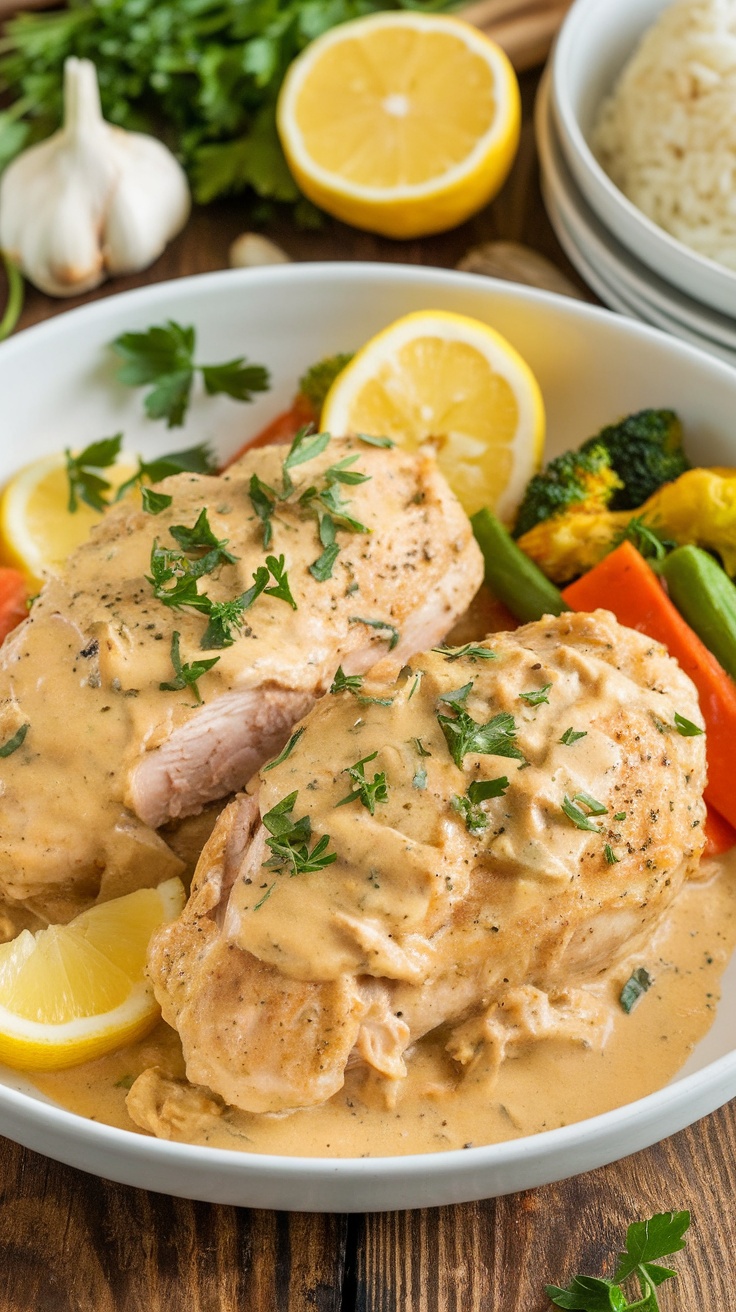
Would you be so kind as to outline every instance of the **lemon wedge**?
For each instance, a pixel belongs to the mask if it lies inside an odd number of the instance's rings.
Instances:
[[[69,487],[64,456],[60,452],[37,460],[18,471],[5,487],[0,497],[0,557],[25,573],[34,584],[40,586],[46,575],[58,573],[69,555],[88,538],[91,528],[101,519],[101,513],[81,502],[73,514],[68,509]],[[117,486],[134,473],[134,469],[126,465],[117,465],[106,474],[112,486]]]
[[[289,167],[301,189],[314,203],[347,223],[394,238],[407,238],[442,231],[461,223],[491,200],[505,180],[517,151],[520,127],[520,95],[514,70],[501,48],[469,24],[448,16],[405,12],[376,14],[340,24],[311,43],[292,64],[283,83],[277,107],[277,128]]]
[[[544,441],[545,420],[542,396],[533,374],[516,350],[496,331],[480,321],[449,312],[419,311],[401,318],[368,342],[337,377],[325,399],[320,427],[335,434],[360,433],[385,436],[411,451],[423,446],[434,449],[441,470],[469,516],[487,505],[508,523],[520,501],[528,480],[540,466]]]
[[[66,925],[52,926],[35,934],[25,930],[11,942],[0,946],[0,1060],[13,1068],[43,1070],[62,1069],[100,1056],[142,1035],[154,1024],[160,1012],[144,974],[147,947],[154,929],[181,913],[186,898],[181,880],[173,878],[152,889],[143,889],[89,909]]]

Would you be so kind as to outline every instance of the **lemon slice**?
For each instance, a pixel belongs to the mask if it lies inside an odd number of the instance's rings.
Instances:
[[[97,1057],[147,1032],[160,1013],[144,971],[148,943],[155,928],[181,913],[186,897],[180,879],[173,878],[152,889],[143,889],[94,907],[63,926],[52,926],[35,934],[25,930],[10,943],[0,945],[0,1060],[13,1068],[44,1070],[62,1069]]]
[[[33,583],[40,586],[46,575],[59,573],[69,554],[88,539],[91,528],[101,519],[101,513],[81,502],[73,514],[68,509],[69,487],[64,456],[59,453],[37,460],[21,469],[5,487],[0,498],[0,554],[5,562],[22,570]],[[113,486],[117,486],[134,473],[132,466],[117,465],[105,473]]]
[[[545,418],[541,392],[532,372],[514,348],[496,331],[480,321],[448,312],[420,311],[400,319],[369,341],[337,377],[326,397],[321,418],[321,427],[335,434],[358,433],[387,436],[410,451],[428,445],[435,450],[440,468],[468,514],[488,505],[505,521],[511,520],[529,479],[540,465],[544,440]]]
[[[327,212],[355,226],[398,239],[442,231],[460,223],[487,203],[498,192],[515,158],[520,132],[520,97],[515,73],[503,50],[476,29],[453,17],[403,12],[372,15],[336,26],[306,47],[287,72],[277,104],[277,127],[289,167],[304,193]]]

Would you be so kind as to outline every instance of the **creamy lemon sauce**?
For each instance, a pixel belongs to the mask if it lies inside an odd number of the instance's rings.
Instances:
[[[649,945],[592,986],[609,1008],[613,1024],[602,1050],[557,1038],[523,1044],[504,1062],[495,1082],[481,1069],[472,1067],[461,1074],[445,1052],[441,1028],[417,1044],[407,1063],[408,1073],[397,1089],[394,1106],[384,1089],[361,1069],[349,1070],[344,1090],[321,1107],[283,1115],[253,1115],[226,1109],[205,1094],[171,1083],[169,1118],[172,1139],[252,1152],[313,1156],[373,1156],[434,1151],[499,1142],[569,1124],[630,1102],[663,1086],[676,1074],[713,1021],[720,994],[720,979],[736,942],[736,850],[718,861],[703,863],[704,879],[685,886]],[[37,1087],[56,1102],[85,1117],[140,1133],[125,1109],[128,1089],[139,1073],[156,1064],[175,1081],[184,1075],[178,1035],[162,1023],[148,1038],[93,1063],[69,1071],[35,1077]],[[628,1016],[617,999],[633,968],[644,965],[655,981]]]

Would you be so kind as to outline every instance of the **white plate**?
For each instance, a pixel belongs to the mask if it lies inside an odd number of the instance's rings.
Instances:
[[[640,260],[666,280],[705,305],[736,318],[736,273],[693,251],[655,224],[616,187],[595,158],[589,142],[597,111],[644,34],[671,0],[575,0],[560,29],[551,60],[552,80],[551,103],[563,153],[581,192],[608,230]]]
[[[662,279],[621,245],[596,216],[580,191],[564,159],[551,110],[550,75],[548,70],[540,83],[535,108],[535,133],[544,183],[546,208],[563,246],[578,270],[607,305],[619,310],[622,297],[636,316],[705,349],[712,349],[728,362],[736,363],[736,321],[731,317],[709,309]],[[558,228],[560,222],[564,225],[565,237],[561,237]]]
[[[0,346],[0,479],[31,457],[124,429],[130,448],[152,453],[171,446],[171,434],[142,417],[141,396],[114,384],[107,344],[123,330],[142,330],[169,317],[198,327],[198,358],[215,360],[243,353],[273,370],[273,391],[250,408],[221,399],[197,402],[182,439],[188,443],[210,436],[226,453],[284,406],[302,369],[326,354],[354,348],[402,313],[424,308],[452,309],[493,323],[525,355],[540,382],[548,413],[551,453],[579,442],[616,416],[648,406],[673,407],[682,416],[692,458],[715,464],[736,463],[733,415],[736,410],[736,370],[644,326],[572,300],[471,275],[389,265],[336,264],[291,266],[214,274],[157,285],[94,303],[33,328]],[[625,1107],[578,1124],[504,1144],[438,1154],[378,1159],[296,1159],[244,1154],[165,1142],[115,1129],[72,1115],[42,1098],[22,1076],[0,1071],[0,1132],[37,1151],[120,1183],[207,1201],[291,1210],[362,1211],[443,1205],[525,1189],[587,1170],[642,1148],[698,1119],[736,1094],[736,967],[731,966],[714,1026],[680,1077],[662,1090]]]

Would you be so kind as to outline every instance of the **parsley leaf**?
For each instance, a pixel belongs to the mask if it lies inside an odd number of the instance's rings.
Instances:
[[[587,731],[576,731],[571,727],[566,730],[558,741],[563,745],[570,745],[587,736]]]
[[[561,809],[577,828],[599,834],[601,832],[598,826],[590,819],[588,815],[575,805],[575,801],[580,800],[585,802],[585,794],[579,794],[572,800],[565,794]],[[603,808],[603,811],[595,810],[593,814],[603,814],[607,808]]]
[[[337,853],[327,851],[330,841],[329,834],[319,838],[310,851],[309,844],[312,834],[310,817],[305,816],[295,821],[292,814],[298,794],[296,790],[282,800],[270,811],[262,816],[262,823],[271,836],[266,841],[272,853],[272,857],[263,866],[269,869],[280,869],[288,866],[291,876],[318,871],[337,860]]]
[[[27,722],[20,726],[16,732],[0,746],[0,758],[6,758],[12,755],[24,742],[31,723]]]
[[[207,552],[214,550],[217,555],[217,559],[212,567],[205,572],[210,572],[218,563],[235,563],[238,558],[225,550],[228,539],[218,540],[213,532],[209,523],[207,509],[203,508],[193,526],[175,525],[170,527],[169,532],[185,553],[191,555],[199,551]]]
[[[646,968],[640,967],[635,969],[630,977],[623,987],[619,999],[622,1008],[628,1015],[634,1006],[654,982]]]
[[[551,683],[547,683],[537,690],[528,691],[519,693],[519,698],[523,700],[531,706],[537,706],[544,703],[548,704],[549,700],[547,694],[552,685]]]
[[[267,765],[262,768],[262,772],[268,772],[286,760],[289,756],[305,731],[304,727],[300,727],[289,739],[279,755]]]
[[[498,659],[497,653],[485,647],[469,643],[459,647],[454,647],[444,644],[431,649],[434,653],[443,655],[446,661],[451,662],[466,658],[474,662],[478,660],[493,660]]]
[[[278,558],[272,555],[267,556],[266,565],[274,581],[274,585],[263,589],[266,594],[284,601],[291,606],[292,610],[297,610],[297,604],[291,593],[287,572],[285,568],[285,558],[282,553]]]
[[[385,621],[366,618],[362,617],[353,616],[349,618],[349,623],[360,623],[377,630],[381,630],[391,634],[388,649],[390,652],[397,646],[400,640],[400,632],[395,626]]]
[[[176,630],[171,637],[171,660],[176,678],[169,682],[161,682],[158,687],[163,691],[179,691],[187,687],[191,688],[195,696],[197,703],[201,703],[202,699],[198,686],[198,680],[219,661],[219,657],[188,663],[182,663],[180,652],[180,635]]]
[[[114,465],[119,455],[123,438],[120,432],[112,437],[96,441],[88,445],[74,457],[69,449],[65,449],[66,467],[69,487],[68,502],[69,513],[76,513],[80,500],[96,510],[101,511],[109,504],[105,494],[110,491],[111,485],[109,481],[100,475],[99,471]]]
[[[612,847],[608,842],[604,846],[604,856],[607,864],[614,864],[619,863],[620,859],[615,853]]]
[[[336,541],[336,534],[334,521],[331,515],[325,513],[319,517],[319,535],[321,543],[325,549],[320,557],[309,566],[309,571],[319,582],[324,581],[332,576],[332,570],[340,550],[339,546]]]
[[[633,1223],[628,1227],[625,1252],[619,1255],[613,1281],[586,1276],[576,1276],[565,1289],[552,1285],[545,1286],[546,1293],[557,1307],[585,1312],[660,1312],[656,1288],[665,1281],[676,1276],[675,1271],[657,1264],[658,1259],[679,1251],[685,1246],[683,1237],[690,1224],[690,1215],[688,1210],[658,1214],[646,1221]],[[621,1286],[631,1276],[638,1278],[641,1296],[630,1302]]]
[[[674,725],[680,735],[687,737],[699,736],[703,734],[704,730],[678,713],[674,714]]]
[[[472,680],[459,688],[448,692],[439,696],[438,701],[448,704],[454,707],[460,707],[465,703],[469,694],[472,690],[474,685]]]
[[[199,365],[194,362],[196,332],[193,326],[183,326],[170,319],[165,324],[151,327],[145,332],[130,332],[122,334],[112,342],[112,350],[125,361],[117,375],[119,381],[130,386],[153,386],[144,399],[146,413],[153,419],[166,419],[168,428],[183,425],[190,399],[195,373],[201,372],[207,395],[224,394],[241,401],[250,401],[254,393],[269,390],[269,372],[261,365],[250,365],[241,357],[216,365]]]
[[[171,505],[173,499],[171,495],[156,492],[152,488],[144,486],[141,490],[143,509],[148,513],[156,515],[160,513]]]
[[[482,801],[503,796],[509,787],[509,779],[505,776],[487,780],[480,780],[472,782],[467,789],[467,795],[472,803],[476,804]]]
[[[362,433],[356,433],[357,439],[365,444],[380,448],[390,449],[397,445],[395,441],[385,436],[378,436]]]
[[[451,799],[451,805],[463,818],[469,832],[474,835],[480,834],[488,828],[489,818],[480,805],[482,801],[503,796],[510,785],[506,776],[490,780],[479,780],[471,783],[464,796],[454,795]]]
[[[254,511],[262,523],[262,541],[264,550],[271,545],[273,532],[271,520],[277,498],[276,492],[268,485],[262,482],[255,472],[251,477],[249,488],[249,495]]]
[[[359,691],[363,682],[363,676],[359,675],[346,676],[340,664],[335,674],[329,691],[332,695],[345,691],[354,693]]]
[[[367,779],[365,773],[365,765],[377,758],[378,752],[374,751],[351,766],[346,768],[342,773],[347,773],[355,786],[353,790],[335,805],[339,807],[358,799],[369,811],[371,815],[375,815],[375,807],[377,803],[385,803],[388,799],[388,788],[385,772],[379,772],[375,773],[372,780]]]
[[[509,712],[501,712],[485,724],[479,724],[465,711],[459,710],[454,719],[438,713],[437,717],[455,764],[461,769],[465,755],[472,754],[498,755],[524,761],[524,755],[515,744],[516,728],[514,717]]]

